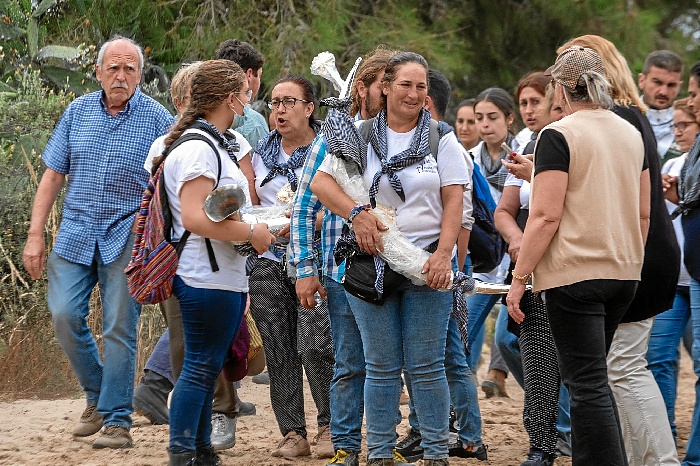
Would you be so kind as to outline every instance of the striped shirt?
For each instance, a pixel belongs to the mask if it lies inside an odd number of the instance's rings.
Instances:
[[[88,266],[94,262],[96,247],[103,263],[111,263],[119,257],[125,246],[149,176],[143,169],[144,162],[153,141],[167,131],[175,120],[162,105],[143,93],[137,88],[125,108],[114,116],[109,114],[103,100],[103,90],[79,97],[70,104],[59,121],[42,155],[43,160],[47,167],[61,174],[68,175],[62,220],[53,250],[63,259]]]
[[[297,267],[296,278],[302,278],[317,275],[313,245],[314,241],[315,223],[318,212],[323,208],[324,214],[321,238],[323,256],[322,273],[333,280],[340,283],[344,273],[344,264],[336,264],[333,254],[336,242],[341,236],[344,220],[324,207],[310,189],[310,184],[314,175],[326,156],[326,143],[324,134],[319,133],[315,139],[305,162],[295,198],[292,213],[290,235],[291,252],[290,263]]]

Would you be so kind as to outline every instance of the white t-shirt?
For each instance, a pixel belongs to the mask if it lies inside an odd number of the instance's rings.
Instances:
[[[691,278],[684,264],[684,236],[680,215],[672,221],[678,242],[680,247],[681,255],[680,270],[678,282],[678,286],[690,286],[690,280]],[[662,168],[661,173],[667,173],[672,176],[679,176],[687,158],[687,152],[682,155],[666,162]],[[669,213],[672,213],[676,209],[677,205],[665,200]]]
[[[452,131],[439,140],[437,163],[431,154],[421,161],[396,172],[404,190],[405,202],[401,200],[390,184],[387,175],[381,176],[376,203],[395,207],[397,227],[409,241],[421,248],[425,248],[438,239],[440,235],[443,207],[440,192],[441,187],[451,185],[467,186],[470,182],[466,162],[461,153],[461,145]],[[409,148],[416,128],[406,133],[398,133],[387,128],[388,159]],[[367,157],[367,166],[363,176],[367,187],[371,186],[375,173],[381,170],[381,162],[369,143]],[[322,163],[319,170],[330,174],[331,161],[329,156]]]
[[[264,207],[276,205],[280,204],[277,198],[277,193],[289,182],[286,175],[278,175],[273,178],[263,186],[260,185],[270,171],[265,165],[260,154],[253,152],[252,163],[255,176],[255,186],[256,192],[260,200],[260,205]],[[285,152],[280,144],[280,148],[277,160],[278,163],[286,163],[291,156]],[[279,259],[270,251],[266,251],[261,257],[279,262]],[[300,181],[303,171],[303,165],[294,171],[297,177]],[[281,243],[289,242],[284,238],[278,238]]]
[[[502,261],[495,269],[487,273],[473,273],[474,278],[485,282],[494,283],[503,283],[507,275],[508,269],[510,265],[510,259],[508,254],[504,254]],[[484,169],[480,166],[479,159],[480,161],[479,155],[484,142],[480,141],[470,152],[475,155],[474,160],[475,164],[481,169],[482,174],[484,174]],[[495,203],[498,204],[502,195],[502,192],[495,188],[489,183],[489,189]],[[519,150],[514,147],[510,147],[516,151]]]
[[[467,172],[468,182],[465,186],[465,189],[463,199],[462,227],[468,230],[471,230],[474,222],[473,213],[472,193],[473,189],[472,184],[472,177],[474,168],[474,164],[468,151],[460,144],[460,149],[467,166]]]
[[[177,273],[187,285],[195,288],[216,289],[241,292],[248,292],[248,279],[245,273],[245,264],[246,258],[237,253],[230,241],[210,239],[220,271],[212,273],[204,238],[192,233],[186,243],[179,261]],[[179,239],[185,230],[182,224],[180,193],[184,184],[200,176],[204,176],[216,181],[218,170],[218,161],[209,144],[203,141],[194,140],[185,142],[173,150],[165,160],[164,178],[173,218],[173,240]],[[189,128],[185,133],[196,132],[203,134],[214,142],[217,147],[221,161],[221,171],[219,185],[236,184],[240,185],[245,193],[248,206],[250,202],[247,179],[223,148],[219,147],[215,140],[203,131]],[[241,137],[239,144],[245,140]]]
[[[523,209],[529,209],[530,192],[531,186],[530,182],[517,178],[513,174],[509,173],[506,178],[504,185],[504,187],[512,186],[516,186],[520,188],[519,194],[520,208]]]
[[[144,163],[144,169],[150,173],[151,171],[154,158],[161,155],[165,147],[165,141],[167,134],[159,137],[153,142],[150,148],[146,159]],[[249,154],[252,148],[248,142],[241,134],[234,130],[229,129],[228,132],[235,134],[236,141],[239,145],[239,150],[236,154],[236,158],[240,161],[244,157]]]

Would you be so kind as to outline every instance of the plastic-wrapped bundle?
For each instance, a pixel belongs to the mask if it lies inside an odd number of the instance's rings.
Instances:
[[[421,272],[425,263],[430,258],[431,254],[410,242],[399,230],[396,225],[395,210],[391,207],[378,204],[375,209],[371,209],[369,213],[376,216],[389,230],[380,233],[384,250],[378,254],[394,271],[400,273],[410,279],[415,285],[425,285],[424,276]],[[331,157],[331,175],[345,193],[349,196],[359,205],[369,204],[368,190],[363,178],[353,163],[347,163],[338,157]]]

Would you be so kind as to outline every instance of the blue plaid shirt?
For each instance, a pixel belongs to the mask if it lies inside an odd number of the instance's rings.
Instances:
[[[97,246],[102,261],[107,264],[117,259],[123,251],[130,233],[134,216],[139,208],[142,195],[148,180],[148,174],[143,168],[144,162],[153,141],[167,131],[175,120],[162,105],[143,93],[137,88],[123,110],[113,117],[109,114],[103,100],[103,91],[95,92],[79,97],[70,104],[59,121],[42,155],[46,167],[67,176],[67,188],[60,227],[53,250],[62,258],[78,264],[89,265],[93,263]]]
[[[295,198],[292,213],[290,235],[291,253],[290,262],[297,267],[297,278],[303,278],[317,274],[313,248],[316,216],[319,210],[324,209],[324,214],[321,238],[323,256],[322,273],[328,277],[339,283],[344,275],[344,264],[336,264],[333,253],[337,241],[341,235],[344,220],[324,207],[310,189],[310,184],[314,175],[326,156],[326,144],[324,135],[319,133],[312,144],[311,150],[305,162]]]

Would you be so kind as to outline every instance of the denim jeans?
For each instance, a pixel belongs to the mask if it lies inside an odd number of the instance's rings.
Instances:
[[[137,330],[141,307],[130,295],[127,288],[124,270],[130,259],[131,249],[126,246],[118,259],[108,264],[103,263],[96,247],[93,263],[88,266],[70,262],[52,252],[47,262],[48,288],[48,306],[52,316],[55,334],[59,344],[65,353],[87,399],[87,405],[97,405],[98,412],[104,416],[104,425],[115,425],[130,429],[137,343]],[[86,320],[89,313],[89,302],[91,293],[95,285],[99,285],[102,300],[103,336],[103,358],[101,359],[96,342]],[[133,244],[133,234],[126,243]]]
[[[607,357],[609,381],[616,401],[627,457],[630,464],[670,465],[679,465],[676,448],[667,418],[666,409],[658,386],[655,382],[653,375],[647,367],[645,356],[654,319],[653,317],[638,322],[622,323],[618,326]]]
[[[330,396],[331,416],[330,423],[331,439],[336,450],[355,451],[361,451],[362,432],[361,434],[364,404],[365,366],[361,335],[350,307],[343,286],[326,276],[323,285],[326,291],[335,359],[334,372],[330,388]]]
[[[683,466],[700,466],[700,282],[692,278],[690,286],[690,304],[692,317],[693,333],[693,339],[692,354],[694,374],[699,378],[695,383],[695,405],[692,418],[691,429],[688,442],[686,446],[686,455],[682,463]]]
[[[459,425],[458,435],[464,446],[479,446],[482,442],[482,424],[475,377],[470,368],[467,366],[464,347],[455,317],[450,317],[448,327],[445,358],[445,369],[450,395],[450,401],[454,409]],[[410,376],[407,372],[404,376],[409,395],[409,414],[408,418],[409,424],[413,429],[420,432],[421,428],[412,399],[412,384]]]
[[[524,387],[524,382],[522,364],[518,339],[515,335],[508,330],[508,315],[507,306],[501,305],[496,321],[494,335],[494,342],[500,354],[508,369],[512,374],[520,386]]]
[[[557,351],[561,377],[570,394],[572,433],[573,466],[586,465],[628,465],[616,405],[608,380],[606,357],[619,322],[633,299],[637,286],[637,281],[608,280],[602,279],[585,281],[546,290],[545,299],[549,321]]]
[[[656,316],[652,328],[646,355],[648,366],[654,377],[664,400],[668,418],[674,439],[677,437],[675,418],[675,406],[677,391],[677,383],[679,368],[679,342],[683,336],[691,316],[690,307],[689,287],[678,287],[674,300],[672,308]]]
[[[196,288],[186,285],[180,277],[176,276],[174,283],[174,292],[180,304],[182,315],[185,343],[185,356],[182,370],[173,390],[170,411],[170,453],[179,453],[201,449],[210,448],[212,404],[215,384],[228,350],[237,332],[242,320],[247,298],[247,293],[222,290]]]
[[[174,385],[177,379],[173,376],[170,355],[170,345],[169,330],[167,327],[165,331],[161,336],[158,341],[145,365],[144,369],[152,371],[164,377],[168,378],[170,382]]]
[[[468,297],[466,301],[468,310],[468,317],[469,321],[468,336],[469,340],[468,344],[469,354],[467,357],[467,365],[476,373],[480,357],[484,339],[484,323],[490,312],[501,296],[499,295],[475,294]]]
[[[452,294],[434,290],[426,286],[416,286],[408,282],[403,285],[380,306],[368,303],[347,293],[348,302],[356,320],[362,339],[366,364],[365,397],[368,454],[368,458],[392,458],[396,440],[395,420],[399,404],[402,368],[409,374],[412,384],[412,397],[421,426],[425,459],[435,459],[448,458],[449,391],[444,364],[448,322],[451,309]]]

